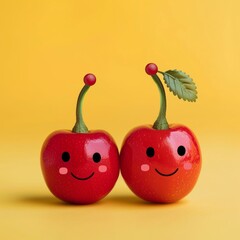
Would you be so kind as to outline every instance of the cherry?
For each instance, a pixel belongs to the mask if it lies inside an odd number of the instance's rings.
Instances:
[[[184,197],[194,188],[201,170],[201,154],[198,142],[193,132],[185,126],[176,124],[168,124],[166,116],[166,94],[162,83],[156,72],[163,74],[165,82],[167,79],[174,94],[185,100],[193,101],[196,97],[195,86],[190,77],[181,71],[171,70],[164,72],[158,71],[157,64],[151,63],[145,67],[146,73],[150,75],[156,84],[160,94],[160,110],[157,118],[153,125],[139,126],[128,133],[123,142],[120,154],[120,165],[123,178],[130,189],[139,197],[147,201],[159,203],[169,203],[178,201]],[[177,90],[174,86],[178,86]]]
[[[154,75],[158,72],[158,68],[156,64],[152,63],[150,63],[146,65],[145,70],[148,75]]]
[[[83,119],[82,112],[82,105],[84,96],[89,89],[96,81],[96,77],[92,74],[87,74],[84,78],[84,82],[85,84],[80,93],[78,98],[76,112],[76,122],[72,130],[62,130],[56,131],[49,135],[42,146],[41,157],[41,162],[42,172],[46,183],[50,191],[58,198],[64,201],[76,204],[89,204],[98,201],[106,196],[113,188],[117,180],[119,173],[119,154],[116,144],[110,134],[104,131],[98,130],[93,130],[89,131]]]

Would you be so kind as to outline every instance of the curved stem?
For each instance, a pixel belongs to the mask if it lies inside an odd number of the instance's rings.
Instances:
[[[88,131],[88,129],[84,122],[82,114],[82,107],[83,99],[90,86],[89,85],[85,85],[82,89],[80,93],[77,101],[76,114],[76,122],[72,130],[73,132],[78,133],[87,133]]]
[[[169,127],[166,117],[166,96],[164,88],[162,83],[159,77],[155,74],[156,75],[152,75],[153,80],[154,80],[158,87],[160,94],[160,109],[159,114],[153,126],[154,129],[161,130],[168,129]]]

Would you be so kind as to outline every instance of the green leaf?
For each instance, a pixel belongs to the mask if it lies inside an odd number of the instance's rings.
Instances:
[[[163,74],[163,76],[164,80],[167,86],[173,94],[178,96],[179,99],[181,99],[189,101],[196,101],[197,97],[196,85],[195,84],[191,78],[185,73],[179,70],[169,70],[165,72],[159,72]]]

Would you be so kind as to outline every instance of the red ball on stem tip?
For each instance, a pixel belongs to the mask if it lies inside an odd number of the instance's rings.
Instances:
[[[148,75],[154,75],[158,72],[158,68],[156,64],[152,63],[150,63],[146,65],[145,70]]]
[[[96,78],[94,74],[88,73],[90,74],[86,74],[84,77],[84,83],[89,86],[91,86],[95,84],[96,80]]]

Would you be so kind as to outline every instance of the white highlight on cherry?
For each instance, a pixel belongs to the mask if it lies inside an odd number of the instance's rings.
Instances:
[[[143,164],[141,165],[141,169],[144,173],[145,172],[149,171],[150,167],[148,164]]]
[[[185,165],[183,166],[185,170],[189,170],[192,169],[192,163],[187,162],[183,164]]]
[[[105,165],[100,165],[98,169],[99,171],[99,172],[103,173],[107,171],[107,166]]]
[[[68,173],[68,169],[66,167],[63,167],[59,168],[59,173],[62,175],[66,175]]]

